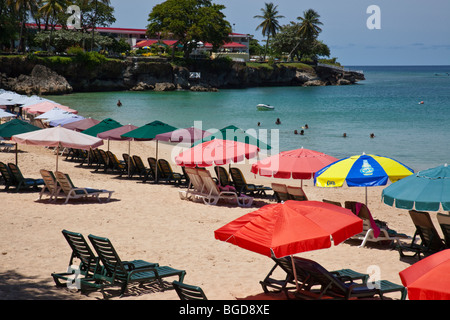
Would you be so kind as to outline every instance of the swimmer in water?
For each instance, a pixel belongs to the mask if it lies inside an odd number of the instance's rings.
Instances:
[[[121,101],[119,100],[118,99],[117,106],[119,107],[123,106],[122,105]]]

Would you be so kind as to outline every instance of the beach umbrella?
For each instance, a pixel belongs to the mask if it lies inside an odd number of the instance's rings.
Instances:
[[[422,211],[439,211],[441,208],[446,211],[450,211],[450,167],[446,164],[440,166],[420,171],[390,185],[382,190],[382,199],[385,204],[403,209]]]
[[[91,127],[99,123],[100,123],[100,121],[89,117],[84,119],[66,124],[63,125],[64,128],[80,132],[86,130]]]
[[[59,149],[64,147],[68,148],[81,149],[86,150],[90,148],[95,148],[103,144],[103,140],[98,138],[58,126],[58,127],[43,129],[38,131],[14,135],[12,140],[22,144],[43,146],[50,147],[57,147],[56,158],[56,171],[58,171],[58,159]]]
[[[0,118],[16,117],[16,115],[12,113],[6,111],[2,109],[0,109]]]
[[[251,172],[255,174],[259,174],[261,176],[288,179],[311,179],[314,177],[314,173],[326,166],[338,160],[338,159],[324,153],[312,150],[302,148],[298,149],[280,152],[281,153],[263,159],[252,165]]]
[[[118,122],[110,118],[107,118],[92,126],[87,129],[82,131],[82,133],[96,137],[97,137],[98,134],[102,132],[111,130],[122,126],[123,125]]]
[[[52,109],[35,117],[34,119],[39,119],[49,121],[55,119],[57,119],[67,117],[74,115],[74,113],[67,111],[57,107],[56,107]]]
[[[155,135],[155,140],[176,143],[189,143],[191,144],[198,140],[200,140],[212,134],[211,133],[202,129],[194,127],[187,128],[183,128],[168,132]]]
[[[101,132],[97,134],[97,137],[106,140],[127,140],[129,141],[133,139],[131,138],[122,137],[122,135],[133,130],[137,129],[139,127],[129,124],[128,125],[124,125],[107,131]]]
[[[11,119],[13,120],[4,123],[4,124],[0,125],[0,136],[4,137],[6,139],[11,139],[12,136],[18,134],[34,131],[42,129],[40,128],[20,119]]]
[[[53,127],[59,126],[63,126],[67,124],[85,119],[85,117],[76,114],[72,114],[71,116],[55,119],[49,121],[49,125]]]
[[[68,107],[52,101],[47,100],[45,101],[39,102],[35,104],[33,104],[23,107],[23,111],[24,111],[31,114],[41,114],[51,110],[52,109],[56,107],[76,114],[79,111],[70,108]]]
[[[235,141],[216,139],[204,142],[184,151],[175,157],[176,164],[180,166],[193,167],[197,166],[200,167],[204,167],[214,165],[222,165],[234,162],[240,162],[245,158],[249,159],[254,157],[258,154],[259,150],[258,146]]]
[[[450,249],[446,249],[429,256],[413,264],[399,273],[402,283],[408,289],[408,296],[410,300],[450,300],[450,278],[448,275],[450,272]]]
[[[321,187],[341,187],[345,184],[350,187],[365,187],[365,202],[367,206],[367,187],[386,185],[389,182],[395,182],[408,176],[413,174],[413,170],[405,165],[391,158],[377,155],[363,154],[361,155],[356,155],[341,159],[319,170],[314,176],[315,185]]]
[[[10,100],[3,98],[0,97],[0,106],[10,106],[18,104],[15,101],[11,100]]]
[[[300,201],[288,200],[283,203],[271,204],[266,205],[259,209],[234,220],[214,231],[215,239],[227,242],[248,250],[267,256],[279,258],[309,251],[327,248],[331,247],[332,241],[335,246],[363,230],[363,221],[347,209],[327,203],[316,201]]]

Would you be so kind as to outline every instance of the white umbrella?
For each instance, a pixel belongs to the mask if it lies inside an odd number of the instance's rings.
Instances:
[[[58,126],[56,127],[39,130],[32,132],[15,135],[10,138],[18,143],[30,145],[38,145],[50,147],[57,147],[58,149],[56,160],[56,171],[58,171],[58,157],[59,149],[63,147],[88,150],[90,148],[95,148],[103,144],[103,140],[86,134]]]
[[[15,117],[16,117],[16,115],[9,112],[5,111],[2,109],[0,109],[0,118]]]
[[[35,119],[41,119],[45,121],[46,122],[57,119],[59,119],[72,116],[74,113],[62,109],[58,107],[56,107],[40,115],[35,117]]]

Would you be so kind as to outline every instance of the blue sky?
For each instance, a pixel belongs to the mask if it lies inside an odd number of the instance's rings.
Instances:
[[[337,57],[339,62],[346,66],[357,65],[450,65],[450,1],[446,0],[340,0],[279,0],[272,2],[278,6],[279,14],[286,17],[280,20],[280,24],[287,24],[291,21],[297,21],[297,16],[302,16],[304,11],[311,8],[320,13],[323,31],[318,38],[330,47],[332,57]],[[252,34],[258,40],[264,40],[260,30],[255,30],[260,21],[252,17],[260,14],[265,2],[271,2],[270,0],[213,0],[214,3],[222,4],[227,7],[224,11],[226,18],[234,27],[234,31],[238,33]],[[112,26],[127,28],[146,28],[148,16],[153,6],[164,1],[140,0],[110,0],[115,10],[116,23]],[[372,5],[376,5],[380,9],[379,22],[381,29],[369,29],[366,21],[372,17],[373,12],[367,13],[367,8]]]

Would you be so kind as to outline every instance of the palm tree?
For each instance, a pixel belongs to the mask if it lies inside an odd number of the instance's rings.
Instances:
[[[50,17],[56,18],[57,14],[64,11],[67,6],[71,3],[69,0],[42,0],[40,4],[42,5],[39,9],[38,11],[42,13],[43,13],[46,18],[47,24]],[[52,38],[52,33],[54,29],[52,25],[50,31],[49,46],[51,46]]]
[[[24,36],[25,24],[27,20],[28,12],[33,12],[37,6],[37,0],[7,0],[7,4],[10,5],[14,5],[15,10],[22,15],[21,27],[20,32],[20,37],[18,51],[23,53],[24,49]]]
[[[319,34],[322,30],[319,26],[324,24],[319,20],[320,16],[314,9],[309,9],[303,13],[304,17],[297,17],[297,19],[301,21],[299,30],[299,35],[307,41],[312,43],[312,40],[316,39]]]
[[[267,52],[270,36],[275,36],[277,32],[280,27],[278,19],[285,17],[278,14],[277,7],[272,3],[265,3],[265,8],[261,8],[262,15],[257,15],[253,18],[258,18],[263,20],[260,25],[257,26],[256,30],[262,27],[262,35],[267,36],[266,49],[265,47],[264,60],[265,60]]]
[[[94,16],[92,20],[92,36],[91,51],[93,50],[94,42],[94,36],[96,20],[97,19],[98,3],[99,1],[104,4],[108,6],[110,5],[110,0],[84,0],[85,5],[86,4],[93,3],[95,4],[95,11]]]

